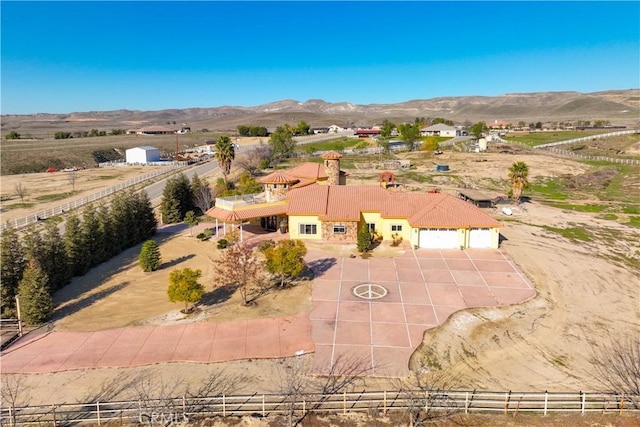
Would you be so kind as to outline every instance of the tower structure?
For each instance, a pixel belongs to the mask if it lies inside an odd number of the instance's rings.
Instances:
[[[340,160],[343,156],[339,153],[334,151],[330,151],[322,155],[323,161],[324,159],[325,173],[328,177],[327,181],[327,185],[340,185]]]

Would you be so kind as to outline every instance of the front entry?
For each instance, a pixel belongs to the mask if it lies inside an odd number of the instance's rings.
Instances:
[[[278,217],[274,215],[275,216],[262,217],[260,220],[262,228],[268,231],[277,231],[278,229]]]

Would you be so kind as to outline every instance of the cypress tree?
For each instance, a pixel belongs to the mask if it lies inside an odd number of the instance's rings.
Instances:
[[[48,276],[44,272],[35,262],[31,262],[24,272],[18,288],[20,296],[21,310],[22,317],[25,322],[32,325],[39,325],[51,319],[54,309],[54,305],[52,296],[49,290]]]
[[[0,288],[1,314],[3,318],[15,316],[15,296],[26,265],[25,250],[19,238],[17,233],[13,228],[8,226],[3,232],[0,247]]]
[[[69,267],[73,276],[81,276],[85,274],[90,266],[90,259],[88,255],[87,248],[83,233],[81,231],[81,223],[79,218],[76,213],[71,213],[67,218],[65,225],[64,243],[67,257],[69,263]]]

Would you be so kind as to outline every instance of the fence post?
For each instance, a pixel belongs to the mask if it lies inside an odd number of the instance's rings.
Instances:
[[[343,414],[346,414],[347,411],[346,410],[347,405],[346,400],[346,389],[343,393]]]
[[[265,396],[263,393],[262,398],[262,416],[265,417],[265,412],[266,414],[265,407]]]
[[[52,405],[52,408],[53,422],[54,427],[57,427],[57,422],[56,418],[55,405]]]
[[[466,392],[465,397],[465,414],[468,414],[469,400],[469,394],[470,393]]]
[[[303,399],[302,404],[302,411],[303,415],[306,415],[306,399]]]
[[[223,394],[222,397],[222,405],[223,413],[223,417],[226,417],[226,412],[225,399],[226,401],[225,396],[225,394]]]
[[[586,394],[581,391],[580,390],[581,398],[581,415],[584,415],[585,413],[585,408]]]
[[[183,394],[182,400],[183,416],[186,416],[186,398]]]
[[[99,402],[96,402],[96,407],[97,419],[97,423],[99,427],[101,425],[100,412],[100,406]]]
[[[385,415],[386,417],[387,411],[387,392],[388,391],[384,390],[383,395],[383,415]]]
[[[509,397],[511,392],[510,390],[509,392],[505,393],[504,411],[505,416],[508,413]]]
[[[545,391],[544,408],[544,416],[547,416],[548,402],[548,393],[549,392]]]
[[[12,427],[15,425],[14,415],[13,414],[13,410],[12,412],[13,407],[11,404],[8,409],[9,414],[9,418],[10,424]]]
[[[624,408],[625,401],[624,398],[624,393],[621,397],[620,403],[620,407],[619,414],[622,415]]]

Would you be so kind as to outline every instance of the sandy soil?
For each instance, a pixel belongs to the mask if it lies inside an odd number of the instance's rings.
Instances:
[[[532,201],[508,218],[495,213],[504,223],[502,246],[536,286],[539,295],[524,304],[496,309],[475,309],[454,314],[444,326],[425,332],[424,343],[411,360],[412,368],[421,369],[425,354],[445,367],[452,366],[465,387],[499,390],[593,390],[599,387],[592,383],[588,359],[592,348],[607,342],[611,336],[640,330],[640,298],[638,288],[639,271],[621,265],[616,259],[618,253],[637,258],[640,253],[640,231],[615,222],[597,219],[595,215],[551,208]],[[137,248],[132,249],[111,262],[94,270],[56,295],[60,306],[54,327],[63,330],[93,330],[118,326],[201,320],[221,321],[233,318],[305,311],[310,307],[310,283],[306,282],[281,294],[266,294],[255,307],[242,307],[235,294],[213,308],[207,308],[190,318],[182,318],[177,307],[166,300],[167,275],[172,268],[193,267],[203,269],[203,283],[213,294],[215,279],[210,263],[216,252],[212,242],[199,242],[185,230],[174,235],[157,237],[164,262],[171,266],[154,273],[142,273],[136,264]],[[248,374],[241,391],[274,391],[281,373],[281,361],[254,360],[232,362],[216,365],[176,364],[121,370],[112,369],[23,376],[32,403],[51,403],[50,389],[57,389],[55,401],[79,401],[98,393],[119,374],[131,378],[146,374],[167,381],[198,382],[213,369],[224,369],[231,374]],[[446,162],[468,185],[482,190],[491,196],[507,192],[503,185],[507,168],[516,160],[524,160],[529,166],[532,177],[582,173],[587,167],[569,160],[535,155],[497,155],[446,154],[433,159],[433,164]],[[617,238],[575,243],[543,229],[542,225],[558,227],[585,226],[594,233],[602,231]],[[438,176],[436,184],[446,191],[455,191],[461,182],[446,176]],[[376,176],[376,171],[355,171],[349,178],[349,183],[365,182],[363,176]],[[384,380],[370,380],[366,385],[373,388],[384,386]],[[337,253],[346,249],[332,246]],[[422,171],[433,170],[428,164]]]

